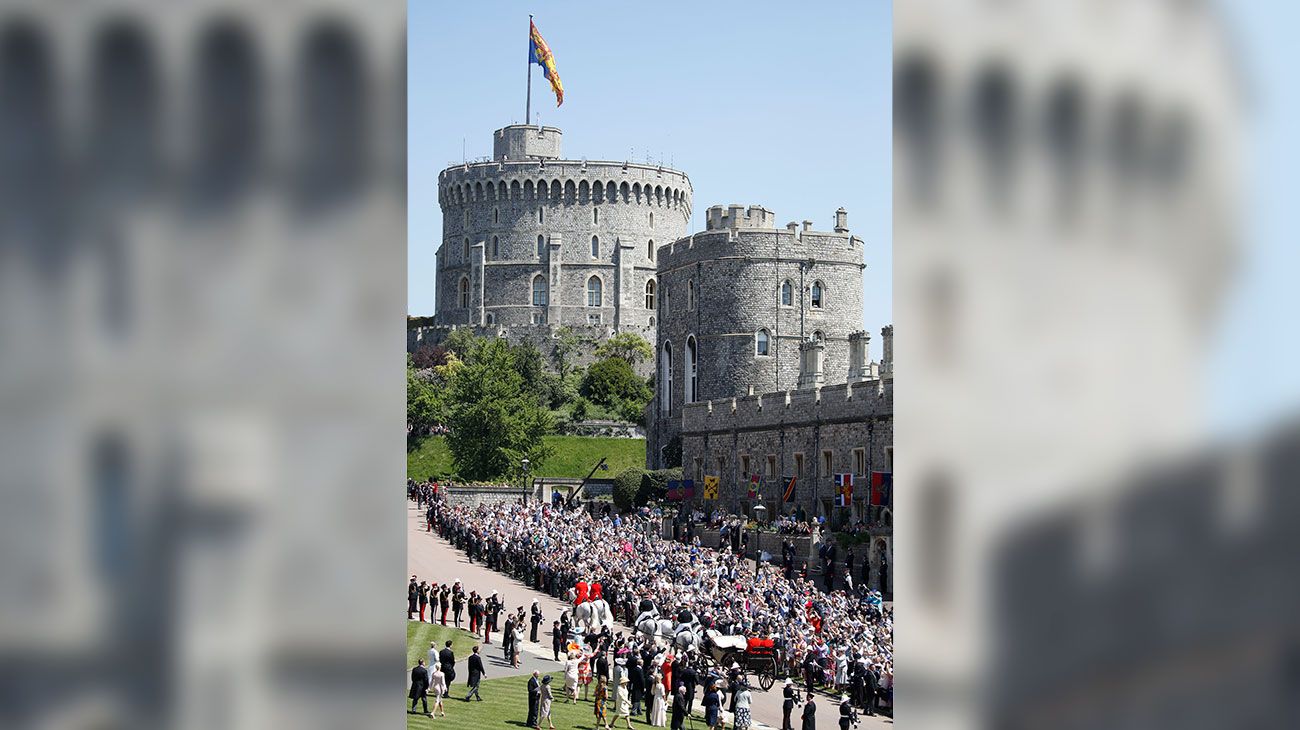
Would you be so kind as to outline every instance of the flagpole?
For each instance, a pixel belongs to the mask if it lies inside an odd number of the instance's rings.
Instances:
[[[525,125],[531,124],[531,66],[533,65],[532,56],[532,21],[533,15],[530,13],[529,47],[530,49],[527,64],[527,83],[528,81],[526,100],[526,106]]]

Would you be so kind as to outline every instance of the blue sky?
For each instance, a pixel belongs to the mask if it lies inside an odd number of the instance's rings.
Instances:
[[[1247,89],[1248,181],[1243,200],[1243,251],[1222,320],[1215,334],[1213,355],[1207,363],[1206,391],[1210,417],[1219,431],[1228,432],[1251,428],[1295,414],[1300,410],[1300,285],[1300,226],[1296,221],[1297,197],[1295,178],[1300,160],[1300,84],[1295,79],[1300,63],[1294,32],[1300,25],[1300,3],[1265,0],[1236,0],[1218,3],[1226,20],[1231,24]]]
[[[891,10],[889,2],[733,2],[605,4],[510,0],[473,4],[414,0],[409,8],[409,221],[408,306],[414,315],[434,312],[434,255],[442,223],[436,200],[436,173],[462,158],[490,155],[492,130],[523,119],[529,11],[553,49],[566,89],[566,104],[557,110],[538,68],[533,71],[534,108],[543,123],[563,128],[567,158],[660,160],[690,174],[695,190],[693,230],[700,229],[703,209],[714,204],[761,204],[776,211],[778,221],[812,219],[818,228],[830,228],[832,210],[842,205],[850,212],[850,228],[867,242],[863,325],[874,333],[891,320]],[[1248,88],[1248,175],[1243,214],[1243,252],[1205,363],[1204,393],[1210,419],[1219,431],[1243,430],[1300,411],[1300,325],[1300,236],[1297,232],[1294,178],[1300,157],[1300,89],[1294,29],[1300,26],[1300,3],[1238,0],[1218,4],[1233,33]],[[879,357],[879,335],[873,337],[873,357]]]
[[[689,174],[694,188],[694,231],[703,228],[703,211],[712,204],[760,204],[775,211],[779,224],[809,218],[817,229],[830,230],[836,207],[847,208],[851,230],[866,241],[864,284],[864,326],[873,333],[873,357],[879,358],[879,328],[891,321],[891,8],[884,0],[833,3],[739,2],[596,4],[568,2],[449,3],[415,0],[409,8],[408,140],[409,149],[408,308],[413,315],[435,312],[434,254],[440,238],[441,216],[437,203],[437,172],[465,157],[490,156],[492,130],[524,119],[528,12],[553,50],[567,96],[559,109],[537,66],[533,74],[533,109],[541,122],[564,130],[564,157],[664,162]]]

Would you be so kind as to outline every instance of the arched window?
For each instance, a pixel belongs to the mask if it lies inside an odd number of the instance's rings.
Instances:
[[[599,208],[593,208],[593,224],[599,224]]]
[[[459,284],[459,290],[460,308],[469,308],[470,298],[470,290],[469,279],[466,277],[461,277]]]
[[[823,332],[819,330],[815,330],[812,335],[813,341],[818,342],[825,343],[825,336]]]
[[[649,226],[652,230],[654,226],[654,213],[650,211],[649,216]]]
[[[780,305],[783,306],[789,307],[793,306],[793,285],[790,280],[786,280],[781,284],[780,291]]]
[[[537,239],[536,248],[537,257],[541,258],[544,256],[545,250],[545,237],[542,235],[538,235]]]
[[[650,279],[646,282],[645,291],[645,308],[648,310],[655,310],[655,295],[656,283],[654,279]]]
[[[468,262],[470,257],[470,240],[467,236],[463,241],[462,250],[462,259],[464,262]]]
[[[655,258],[655,249],[654,240],[649,240],[647,247],[647,255],[649,260],[653,262]]]
[[[587,283],[587,307],[598,307],[602,306],[602,282],[598,276],[591,276]]]
[[[485,323],[488,325],[494,325],[496,322],[495,314],[490,312],[489,312],[485,314]]]
[[[499,223],[499,209],[494,207],[493,216],[493,223]]]
[[[539,307],[547,306],[548,300],[547,283],[544,277],[539,274],[532,281],[532,305]]]
[[[755,336],[755,354],[761,356],[768,356],[770,353],[770,335],[766,329],[759,329]]]
[[[812,285],[810,299],[811,307],[819,309],[823,307],[824,299],[824,292],[822,283],[819,281],[815,281]]]
[[[463,227],[468,228],[469,226],[469,211],[468,209],[464,211],[463,220]]]
[[[648,322],[648,326],[653,327],[656,325],[656,319],[654,316],[650,316]]]
[[[670,342],[665,342],[660,357],[660,372],[658,380],[660,392],[660,403],[661,413],[668,414],[671,409],[672,375],[672,350]]]
[[[692,312],[695,308],[695,285],[693,279],[688,279],[687,296],[687,310]]]
[[[693,335],[687,337],[686,344],[685,375],[684,390],[684,403],[692,403],[696,401],[697,395],[697,347],[696,340]]]
[[[594,259],[599,257],[599,241],[598,236],[593,235],[591,238],[591,255]]]
[[[538,211],[538,223],[544,223],[544,209],[539,206]]]

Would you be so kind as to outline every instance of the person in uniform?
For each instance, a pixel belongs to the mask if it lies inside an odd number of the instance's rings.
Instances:
[[[783,715],[783,721],[781,730],[793,730],[791,722],[791,715],[795,702],[796,691],[794,687],[794,683],[792,679],[788,677],[784,680],[783,695],[783,703],[782,707]]]

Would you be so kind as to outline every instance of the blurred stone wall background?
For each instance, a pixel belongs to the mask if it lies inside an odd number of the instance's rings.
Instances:
[[[349,728],[396,726],[403,720],[394,696],[404,688],[404,632],[390,591],[403,581],[405,181],[405,4],[398,2],[31,2],[0,7],[0,475],[0,726],[11,728]]]

